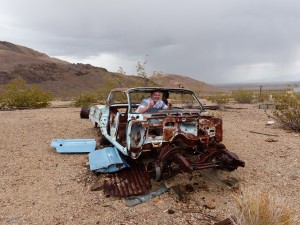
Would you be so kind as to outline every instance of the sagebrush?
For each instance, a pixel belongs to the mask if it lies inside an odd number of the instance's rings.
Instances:
[[[207,99],[208,100],[219,105],[219,106],[223,106],[227,104],[228,103],[230,99],[228,95],[224,94],[218,94],[216,95],[208,96]]]
[[[292,92],[286,92],[285,94],[278,96],[276,96],[275,101],[276,106],[277,104],[276,110],[273,111],[273,115],[276,120],[280,122],[283,126],[289,128],[298,132],[300,132],[300,95]]]
[[[78,107],[85,106],[90,106],[92,104],[97,102],[97,98],[96,94],[92,93],[82,93],[84,94],[80,94],[75,100],[74,106]]]
[[[30,85],[26,83],[23,79],[19,78],[15,78],[8,84],[3,86],[3,91],[0,96],[0,106],[2,107],[6,107],[13,108],[11,107],[22,108],[42,108],[47,106],[50,105],[50,101],[53,100],[54,96],[50,93],[43,91],[39,86],[35,85]]]
[[[232,94],[233,99],[238,103],[252,103],[254,100],[254,92],[249,90],[248,90],[238,89],[240,90],[233,91]]]

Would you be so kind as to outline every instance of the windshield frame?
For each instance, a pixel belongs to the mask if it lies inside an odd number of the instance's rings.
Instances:
[[[137,93],[144,93],[150,96],[150,93],[154,91],[158,91],[162,93],[166,93],[166,92],[170,94],[170,93],[183,94],[188,94],[192,96],[194,100],[198,103],[197,108],[197,110],[204,111],[204,108],[201,102],[198,97],[197,97],[193,91],[185,89],[173,88],[150,88],[144,87],[146,88],[134,88],[130,89],[127,91],[128,101],[128,112],[132,113],[133,114],[141,114],[134,111],[136,110],[132,110],[132,105],[135,104],[135,107],[136,105],[141,103],[132,102],[132,94]],[[184,108],[180,110],[186,110],[186,108]],[[199,109],[198,107],[199,105]]]

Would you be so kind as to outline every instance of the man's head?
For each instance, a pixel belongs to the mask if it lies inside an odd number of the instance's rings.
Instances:
[[[151,92],[151,99],[155,102],[156,102],[160,99],[161,93],[158,91],[155,91]]]

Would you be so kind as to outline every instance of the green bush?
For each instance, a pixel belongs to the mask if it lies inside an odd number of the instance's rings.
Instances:
[[[232,96],[234,100],[238,103],[249,103],[253,102],[254,98],[254,94],[253,91],[246,90],[240,89],[236,91],[234,91],[232,92]]]
[[[278,96],[274,99],[277,106],[277,109],[273,111],[273,114],[276,120],[278,120],[282,125],[286,127],[294,130],[298,132],[300,132],[300,96],[293,93],[288,92],[283,95],[279,96]]]
[[[208,100],[219,105],[220,106],[226,105],[229,101],[230,100],[228,95],[216,94],[218,95],[215,95],[207,97],[207,101]]]
[[[0,103],[1,107],[6,107],[29,108],[42,108],[47,106],[50,105],[50,101],[52,100],[54,96],[50,93],[48,93],[42,90],[39,86],[35,85],[31,85],[27,84],[24,80],[20,78],[18,78],[11,80],[9,84],[3,86],[3,93],[1,93],[0,98]]]
[[[89,106],[93,103],[97,102],[97,98],[95,94],[93,93],[84,93],[80,95],[75,99],[75,101],[74,106],[78,107],[85,106]]]

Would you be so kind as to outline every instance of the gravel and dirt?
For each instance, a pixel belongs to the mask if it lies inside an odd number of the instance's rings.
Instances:
[[[236,153],[246,164],[246,168],[240,168],[228,176],[238,179],[241,183],[238,189],[230,190],[219,186],[197,172],[190,179],[184,173],[167,182],[180,185],[192,184],[196,187],[192,192],[184,193],[184,197],[180,200],[174,191],[170,191],[154,198],[147,202],[130,208],[125,205],[125,199],[107,196],[101,191],[91,191],[95,181],[100,178],[93,175],[86,166],[88,160],[86,154],[58,154],[50,145],[52,138],[96,138],[97,134],[90,122],[79,118],[80,108],[69,107],[63,108],[48,108],[32,110],[0,111],[0,163],[1,167],[0,176],[0,224],[213,224],[230,216],[234,200],[243,190],[250,189],[271,192],[285,199],[289,205],[299,211],[300,193],[300,134],[282,129],[278,124],[266,125],[268,118],[264,110],[259,109],[256,104],[246,105],[230,104],[230,109],[212,112],[223,117],[224,138],[223,142],[228,149]]]

